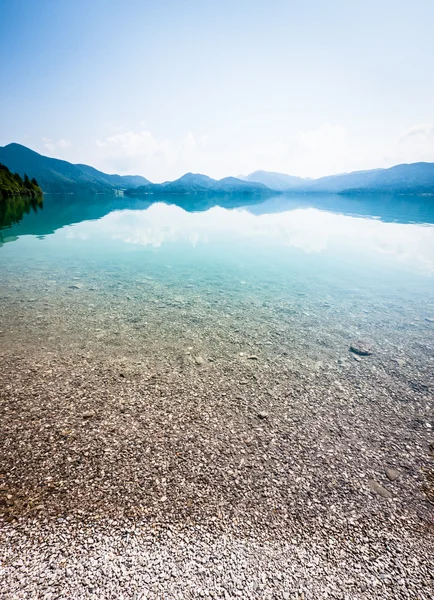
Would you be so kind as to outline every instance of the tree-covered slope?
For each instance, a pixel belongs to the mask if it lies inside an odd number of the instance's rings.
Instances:
[[[42,195],[42,191],[37,182],[34,178],[31,179],[25,174],[23,179],[18,173],[12,173],[8,167],[0,163],[0,199],[10,198],[16,196],[38,197]]]

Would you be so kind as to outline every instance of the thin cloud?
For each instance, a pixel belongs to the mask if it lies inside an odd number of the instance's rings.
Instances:
[[[191,131],[187,132],[182,139],[159,139],[150,130],[142,129],[137,131],[131,130],[110,136],[95,143],[98,149],[98,158],[100,166],[114,168],[124,173],[140,173],[155,180],[166,180],[169,173],[178,172],[180,176],[184,172],[191,169],[201,155],[201,150],[207,142],[206,135],[197,139]]]
[[[72,145],[70,141],[65,139],[61,139],[56,142],[52,140],[53,139],[47,137],[43,137],[42,140],[45,148],[51,152],[55,152],[57,148],[58,149],[64,150],[70,148]]]
[[[427,136],[434,135],[434,125],[426,124],[419,124],[421,125],[416,125],[407,130],[399,139],[399,143],[403,143],[410,138],[418,136],[426,137]]]

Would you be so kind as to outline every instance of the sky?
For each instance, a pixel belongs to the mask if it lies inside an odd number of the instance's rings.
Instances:
[[[201,172],[217,178],[261,169],[312,178],[352,170],[386,167],[403,162],[434,161],[434,0],[259,0],[0,0],[0,146],[16,141],[46,155],[93,166],[106,172],[142,175],[155,182],[175,179],[186,172]]]

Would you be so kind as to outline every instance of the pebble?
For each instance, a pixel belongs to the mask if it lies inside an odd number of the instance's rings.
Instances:
[[[399,474],[400,473],[396,470],[392,468],[386,468],[385,473],[387,477],[390,481],[394,481],[398,478]]]

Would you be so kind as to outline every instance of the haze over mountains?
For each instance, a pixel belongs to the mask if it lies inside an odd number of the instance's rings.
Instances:
[[[274,190],[282,192],[301,187],[306,184],[309,180],[298,177],[275,172],[271,172],[260,170],[245,176],[241,175],[238,177],[244,181],[259,182]]]
[[[367,170],[328,176],[317,179],[304,179],[282,174],[263,171],[257,171],[241,178],[248,181],[261,183],[281,192],[294,191],[316,193],[367,193],[371,192],[394,193],[434,193],[434,163],[420,162],[421,163],[403,164],[386,169]]]
[[[434,163],[424,162],[398,165],[387,169],[378,169],[333,175],[316,179],[306,179],[285,174],[263,171],[257,171],[246,176],[234,177],[226,177],[218,181],[202,174],[188,173],[175,181],[156,184],[141,176],[126,176],[106,174],[88,165],[75,164],[41,155],[20,144],[13,143],[0,148],[0,163],[23,176],[25,172],[30,178],[35,177],[45,193],[111,193],[119,189],[129,196],[204,194],[237,194],[268,195],[278,193],[320,193],[325,194],[334,193],[357,194],[381,193],[396,194],[434,194]]]

